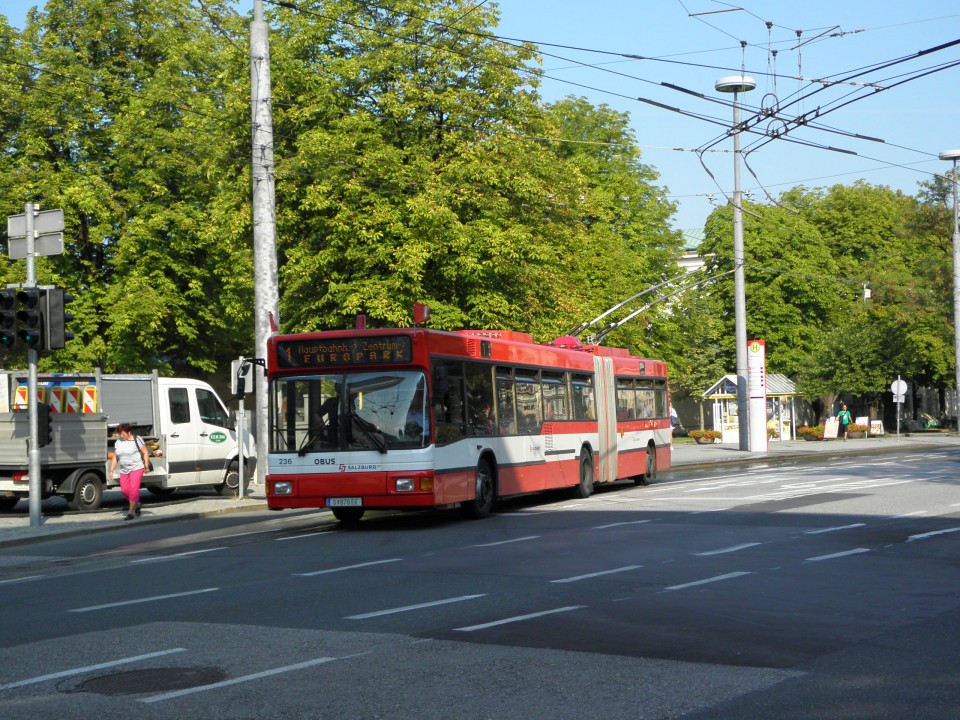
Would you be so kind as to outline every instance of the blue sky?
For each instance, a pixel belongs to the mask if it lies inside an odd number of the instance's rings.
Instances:
[[[723,203],[733,187],[732,140],[724,137],[732,121],[731,97],[714,91],[717,79],[745,71],[758,82],[755,90],[740,95],[742,121],[764,107],[768,114],[741,137],[745,162],[741,166],[741,186],[758,202],[799,184],[811,188],[861,180],[915,194],[918,183],[951,168],[937,153],[960,147],[960,44],[917,57],[918,52],[960,40],[960,9],[955,0],[926,0],[910,3],[857,0],[809,0],[790,4],[775,0],[752,0],[734,4],[712,0],[488,0],[484,5],[497,5],[501,14],[500,36],[537,42],[543,51],[540,93],[548,102],[574,94],[628,113],[645,161],[658,171],[666,196],[680,206],[672,224],[679,229],[699,229],[715,204]],[[2,12],[19,28],[33,0],[5,0]],[[790,122],[805,112],[811,122],[800,128]],[[667,87],[664,83],[705,95],[701,98]],[[252,0],[236,3],[242,13],[252,8]],[[640,98],[680,110],[683,114],[644,102]],[[776,140],[769,135],[786,128],[790,131]],[[904,59],[883,69],[869,69]]]

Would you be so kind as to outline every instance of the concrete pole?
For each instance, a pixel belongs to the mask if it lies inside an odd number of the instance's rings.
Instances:
[[[268,28],[263,18],[263,0],[254,0],[254,15],[250,30],[251,99],[252,125],[252,195],[255,301],[255,357],[266,358],[268,337],[271,333],[271,317],[279,325],[279,303],[276,237],[275,186],[270,68]],[[255,384],[256,409],[257,481],[263,483],[268,447],[268,394],[265,379],[260,375]]]
[[[960,149],[943,151],[938,157],[942,160],[951,160],[953,164],[952,191],[953,199],[953,223],[952,246],[953,268],[953,300],[955,344],[955,372],[956,398],[954,410],[958,417],[958,431],[960,431],[960,229],[958,229],[958,216],[960,212],[958,205],[958,185],[957,164],[960,159]]]
[[[739,450],[750,451],[747,343],[745,291],[745,260],[740,182],[740,144],[739,139],[740,129],[738,96],[740,92],[750,91],[756,87],[755,79],[741,75],[722,78],[715,83],[716,91],[734,93],[733,111],[734,173],[733,214],[734,245],[735,325],[738,423],[739,433]]]

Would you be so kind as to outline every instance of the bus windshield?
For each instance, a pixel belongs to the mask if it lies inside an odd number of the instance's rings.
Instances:
[[[426,377],[421,370],[395,371],[343,373],[278,378],[271,383],[271,410],[273,431],[270,439],[271,453],[295,452],[304,455],[310,452],[375,451],[384,453],[392,449],[426,448],[432,441]]]

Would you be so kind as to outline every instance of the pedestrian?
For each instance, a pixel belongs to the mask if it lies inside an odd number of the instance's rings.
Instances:
[[[848,428],[852,421],[852,417],[845,404],[841,404],[841,409],[837,416],[838,424],[839,422],[838,432],[838,436],[843,438],[844,442],[847,438]]]
[[[112,478],[118,467],[121,490],[129,503],[128,511],[123,520],[128,521],[141,516],[141,505],[139,501],[141,483],[144,472],[150,469],[149,450],[141,437],[133,433],[130,423],[120,423],[117,428],[117,439],[114,445],[114,450],[108,477]]]

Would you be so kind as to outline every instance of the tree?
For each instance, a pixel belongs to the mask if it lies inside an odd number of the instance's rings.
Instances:
[[[101,367],[105,369],[134,371],[157,367],[166,372],[212,372],[251,343],[251,334],[236,331],[249,323],[252,282],[242,268],[250,266],[249,249],[234,236],[223,237],[209,222],[209,210],[223,190],[236,191],[223,180],[247,164],[236,139],[246,132],[241,115],[230,114],[241,86],[235,71],[244,51],[232,38],[212,33],[205,20],[242,36],[236,15],[217,5],[207,6],[203,14],[187,0],[161,0],[147,5],[115,0],[48,0],[43,12],[29,20],[21,41],[31,60],[21,66],[22,97],[16,111],[17,132],[9,142],[13,163],[23,179],[18,192],[48,207],[63,207],[68,227],[64,255],[37,261],[38,282],[59,284],[75,295],[73,331],[78,339],[45,363],[51,368]]]

